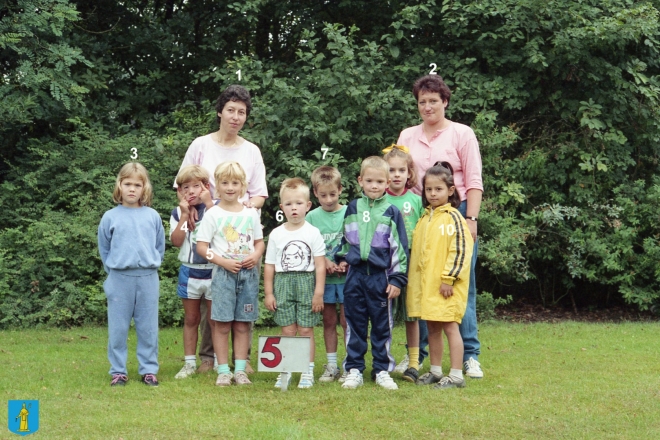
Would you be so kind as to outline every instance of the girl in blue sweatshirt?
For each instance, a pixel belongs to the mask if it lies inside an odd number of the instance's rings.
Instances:
[[[103,284],[107,299],[109,341],[108,346],[108,357],[110,362],[111,386],[124,386],[127,381],[127,341],[130,322],[134,319],[137,336],[137,355],[142,383],[157,387],[158,359],[158,314],[159,280],[157,271],[163,260],[165,247],[164,228],[159,214],[149,206],[152,198],[152,189],[146,169],[140,163],[130,162],[122,167],[116,180],[113,201],[119,205],[104,214],[98,229],[98,242],[101,259],[108,277]]]

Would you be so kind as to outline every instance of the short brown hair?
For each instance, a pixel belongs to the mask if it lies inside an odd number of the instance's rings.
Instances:
[[[230,85],[220,94],[216,101],[215,108],[216,110],[216,120],[219,125],[220,121],[220,117],[217,114],[222,112],[225,106],[229,101],[240,102],[244,103],[246,107],[246,118],[249,117],[252,107],[250,95],[248,91],[243,86],[237,85]]]
[[[311,175],[311,180],[312,186],[316,191],[320,185],[335,185],[339,189],[342,187],[341,182],[341,175],[339,171],[335,168],[330,166],[325,165],[317,168],[313,171]]]
[[[113,192],[113,201],[120,205],[123,201],[121,195],[121,184],[123,180],[134,177],[142,181],[144,186],[142,194],[139,201],[141,206],[150,206],[153,195],[153,190],[149,178],[148,172],[144,166],[137,162],[129,162],[122,166],[118,174]]]
[[[208,171],[199,165],[187,165],[181,169],[177,175],[176,180],[177,186],[181,186],[185,183],[195,180],[202,182],[205,185],[209,183],[210,177]]]
[[[371,156],[364,159],[361,164],[360,176],[363,176],[367,168],[372,168],[378,170],[382,170],[386,175],[389,180],[389,165],[382,157],[376,156]]]
[[[247,183],[246,174],[242,166],[238,162],[230,161],[219,163],[214,172],[215,187],[216,197],[220,197],[219,190],[219,184],[222,179],[235,179],[240,181],[242,186],[240,197],[244,196],[247,190]]]
[[[423,92],[426,93],[438,93],[442,101],[446,101],[448,109],[451,96],[451,91],[441,76],[436,74],[437,75],[427,75],[420,78],[413,84],[413,95],[417,101],[419,98],[419,94]]]
[[[295,191],[299,190],[303,192],[308,202],[310,199],[310,192],[309,187],[303,179],[296,177],[293,178],[288,178],[283,181],[280,188],[280,202],[282,199],[283,193],[288,190],[291,191]]]

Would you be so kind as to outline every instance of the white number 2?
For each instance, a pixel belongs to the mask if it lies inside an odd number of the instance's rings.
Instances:
[[[412,209],[411,203],[409,202],[405,202],[403,206],[404,209],[403,210],[406,214],[410,213]]]
[[[364,211],[363,214],[363,222],[370,222],[370,212],[368,211]]]
[[[437,65],[434,63],[432,63],[428,66],[433,68],[432,69],[429,73],[431,75],[437,75],[436,68],[437,70]]]

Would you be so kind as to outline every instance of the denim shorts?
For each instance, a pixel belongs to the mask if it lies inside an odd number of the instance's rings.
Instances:
[[[198,268],[181,265],[179,270],[177,290],[177,294],[180,298],[198,300],[204,297],[209,301],[211,298],[212,267]]]
[[[344,304],[344,284],[325,284],[323,299],[323,302],[329,304]]]
[[[258,318],[258,302],[259,282],[258,271],[256,267],[251,269],[242,269],[236,274],[228,271],[221,267],[217,267],[213,277],[211,288],[212,298],[211,319],[215,321],[224,322],[238,321],[243,322],[255,322]]]

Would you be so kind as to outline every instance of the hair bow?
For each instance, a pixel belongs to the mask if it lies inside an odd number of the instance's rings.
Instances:
[[[401,145],[391,144],[391,145],[384,149],[382,151],[383,154],[387,154],[393,150],[393,149],[397,149],[407,154],[409,154],[409,149],[405,146]]]

